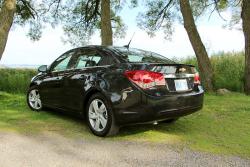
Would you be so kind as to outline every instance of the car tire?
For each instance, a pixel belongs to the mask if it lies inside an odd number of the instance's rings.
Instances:
[[[168,119],[160,122],[170,124],[175,122],[180,118],[174,118],[172,119]]]
[[[40,95],[37,87],[35,86],[31,86],[33,87],[30,87],[27,93],[27,103],[30,109],[34,111],[41,111],[43,107],[42,102],[40,98]]]
[[[97,94],[92,95],[89,100],[86,107],[86,117],[88,125],[93,134],[97,136],[103,137],[108,136],[112,136],[118,133],[119,131],[119,127],[116,125],[113,111],[112,106],[108,100],[107,101],[106,97],[99,93],[95,93]]]

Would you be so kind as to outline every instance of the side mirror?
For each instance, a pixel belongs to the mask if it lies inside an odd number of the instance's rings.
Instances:
[[[42,72],[43,73],[47,72],[47,65],[43,65],[38,68],[38,72]]]

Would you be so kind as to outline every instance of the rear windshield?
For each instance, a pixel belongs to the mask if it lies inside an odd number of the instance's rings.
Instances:
[[[122,59],[123,59],[128,62],[133,63],[161,63],[174,64],[175,62],[165,57],[155,53],[138,49],[128,49],[124,47],[116,47],[115,50],[116,51],[121,55]]]

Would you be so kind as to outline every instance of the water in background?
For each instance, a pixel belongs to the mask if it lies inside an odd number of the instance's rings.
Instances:
[[[36,69],[41,65],[33,65],[19,64],[0,64],[0,68],[25,68],[32,69]]]

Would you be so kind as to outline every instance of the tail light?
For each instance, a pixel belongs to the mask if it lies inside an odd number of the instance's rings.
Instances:
[[[166,85],[166,82],[163,74],[161,73],[149,71],[143,70],[136,70],[132,71],[127,71],[125,72],[125,76],[131,81],[137,85],[141,88],[144,89],[148,89],[157,86]]]
[[[198,85],[201,84],[200,79],[199,73],[195,73],[194,78],[194,84]]]

